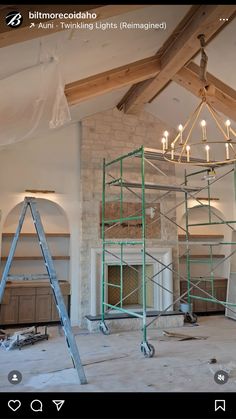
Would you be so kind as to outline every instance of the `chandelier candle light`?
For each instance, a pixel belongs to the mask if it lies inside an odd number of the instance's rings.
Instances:
[[[171,154],[171,160],[174,160],[174,143],[171,143],[171,149],[172,147]]]
[[[164,154],[166,150],[166,140],[163,136],[162,140],[163,152]]]
[[[207,140],[206,125],[206,121],[204,120],[201,121],[202,133],[202,140],[205,141]]]
[[[227,120],[225,124],[227,128],[227,135],[229,141],[230,139],[230,126],[231,124],[230,120]]]
[[[180,133],[180,144],[183,144],[183,135],[182,137],[183,127],[181,123],[178,128]]]
[[[209,159],[209,154],[210,146],[208,145],[205,146],[206,154],[206,158],[207,162],[211,161]]]
[[[229,160],[229,144],[227,143],[225,144],[226,150],[226,160]]]
[[[204,87],[198,92],[202,100],[184,125],[178,124],[178,132],[174,139],[171,139],[170,146],[168,145],[169,131],[164,131],[162,139],[162,147],[164,159],[172,163],[189,164],[200,166],[213,168],[222,165],[236,163],[236,133],[232,127],[229,119],[223,120],[222,116],[216,111],[207,99],[207,94],[209,86],[205,77],[203,78],[202,74],[206,74],[206,63],[207,63],[205,51],[201,48],[202,53],[200,69],[205,71],[200,71],[200,79]],[[207,123],[206,119],[200,120],[202,111],[204,111],[204,117],[205,119],[207,112],[215,124],[217,131],[221,135],[220,139],[214,139],[215,133],[211,134],[211,124],[207,127]],[[199,128],[196,124],[200,124]],[[194,135],[197,136],[194,140]]]
[[[168,131],[165,131],[164,134],[165,140],[165,144],[167,150],[168,148],[168,138],[169,134]]]

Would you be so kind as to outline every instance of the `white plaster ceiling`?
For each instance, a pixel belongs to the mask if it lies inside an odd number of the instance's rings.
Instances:
[[[47,36],[0,49],[0,78],[4,78],[29,67],[34,66],[54,55],[59,58],[60,68],[65,83],[71,82],[154,55],[170,35],[174,28],[180,21],[192,5],[167,6],[163,5],[147,6],[147,7],[112,18],[105,21],[119,24],[120,21],[147,23],[148,22],[157,23],[166,22],[166,30],[158,29],[143,30],[137,29],[127,30],[94,30],[84,29],[63,31]],[[76,117],[78,120],[97,111],[101,111],[117,104],[129,87],[120,89],[110,94],[103,95],[80,104],[71,108],[72,120]],[[25,88],[28,88],[27,79],[24,84],[21,79],[22,91],[23,96]]]
[[[70,111],[71,115],[72,121],[77,121],[82,119],[89,115],[89,116],[100,112],[115,108],[120,99],[127,91],[131,86],[129,86],[124,88],[116,90],[94,98],[88,100],[83,102],[76,106],[71,107]]]

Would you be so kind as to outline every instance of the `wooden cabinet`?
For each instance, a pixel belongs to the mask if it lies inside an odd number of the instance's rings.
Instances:
[[[27,296],[20,295],[18,301],[19,308],[18,315],[18,322],[23,324],[24,323],[30,323],[35,320],[35,295],[25,295]]]
[[[52,322],[53,321],[51,313],[52,311],[52,298],[50,294],[48,295],[37,295],[36,299],[36,303],[35,312],[36,322],[47,322],[50,318]]]
[[[19,311],[18,298],[17,296],[12,296],[12,294],[9,298],[9,302],[7,304],[3,304],[3,302],[0,307],[0,323],[1,325],[5,325],[9,324],[9,325],[18,323],[18,315]]]
[[[212,302],[202,300],[198,299],[192,298],[193,308],[193,312],[197,313],[212,312],[220,311],[224,312],[225,309],[223,305]],[[227,287],[227,279],[219,278],[220,279],[215,279],[214,284],[215,296],[218,300],[222,301],[226,301]],[[207,292],[212,295],[211,284],[209,281],[202,281],[198,286],[203,290]],[[191,295],[207,298],[209,297],[202,291],[195,288],[191,291]],[[180,281],[180,293],[183,294],[187,289],[187,281]],[[199,282],[192,280],[193,284]],[[187,296],[184,297],[187,299]]]
[[[0,306],[0,326],[9,325],[47,323],[54,321],[59,321],[59,318],[52,291],[49,282],[41,281],[16,281],[9,283],[7,283],[2,304]],[[70,284],[65,281],[59,281],[60,286],[68,312],[69,310],[69,306]]]

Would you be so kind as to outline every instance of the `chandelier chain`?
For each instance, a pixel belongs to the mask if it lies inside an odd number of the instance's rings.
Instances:
[[[202,34],[198,36],[199,41],[200,40],[201,49],[201,53],[200,70],[200,74],[199,74],[201,82],[202,82],[204,90],[206,89],[208,82],[206,72],[207,74],[207,69],[208,57],[205,51],[205,44],[206,46],[205,36],[206,35]]]

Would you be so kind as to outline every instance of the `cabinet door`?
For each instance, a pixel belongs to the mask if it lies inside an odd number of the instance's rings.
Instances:
[[[0,307],[0,324],[5,325],[10,324],[14,324],[18,323],[19,303],[19,297],[17,296],[10,296],[8,304],[2,304]]]
[[[226,301],[227,295],[227,279],[223,280],[217,281],[218,282],[216,290],[216,298],[220,301]],[[224,312],[225,311],[225,307],[221,304],[216,304],[217,310]]]
[[[36,298],[36,322],[50,322],[51,320],[51,306],[52,302],[51,299],[51,295],[37,295]]]
[[[35,295],[21,295],[23,296],[19,296],[19,315],[18,322],[21,323],[34,323],[35,321],[35,315],[36,309],[35,304],[36,300]]]
[[[192,298],[191,297],[191,302],[193,305],[193,312],[199,313],[202,312],[206,312],[207,302],[203,300]],[[199,289],[194,287],[191,291],[190,294],[194,296],[202,297],[206,297],[206,296],[203,291],[199,290]],[[180,284],[180,290],[181,294],[182,294],[187,291],[187,281],[181,281]],[[205,281],[201,281],[198,285],[198,287],[204,290],[206,289],[206,285]],[[191,285],[190,283],[190,288],[193,284],[198,284],[196,283],[198,282],[193,280]],[[184,298],[187,302],[187,293]]]
[[[215,280],[214,283],[214,294],[216,298],[217,299],[221,301],[225,301],[226,299],[227,283],[227,279],[222,279],[224,280],[219,279],[221,280]],[[218,304],[214,302],[207,302],[207,311],[220,311],[224,312],[225,309],[223,305],[222,304]],[[207,291],[211,294],[212,294],[212,290],[210,286],[210,284],[208,284],[208,288]]]
[[[54,321],[60,321],[60,319],[58,313],[58,312],[54,298],[54,296],[50,297],[52,298],[52,311],[51,320]],[[67,310],[68,310],[68,296],[63,296],[64,300]]]

